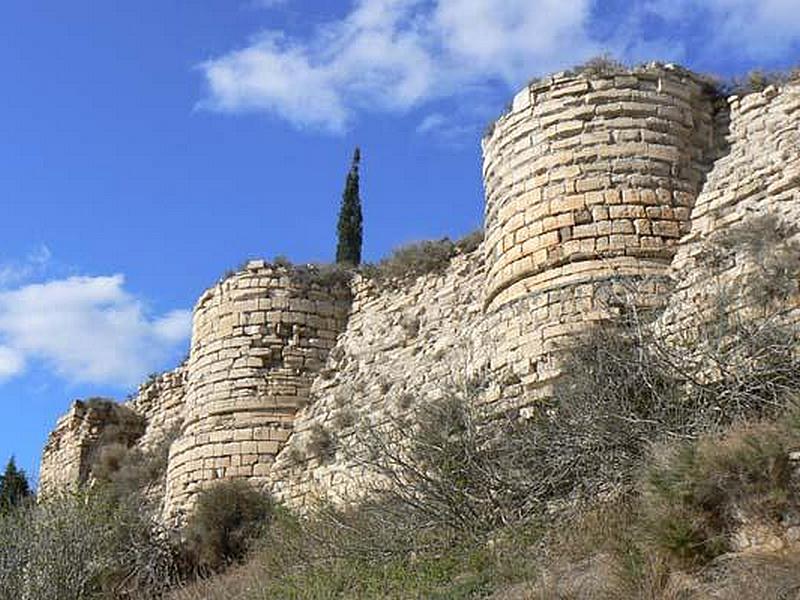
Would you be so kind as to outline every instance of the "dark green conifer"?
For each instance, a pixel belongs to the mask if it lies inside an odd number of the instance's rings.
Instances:
[[[361,261],[361,254],[363,233],[362,214],[359,186],[359,174],[360,150],[357,146],[354,153],[351,169],[348,173],[340,211],[337,229],[338,233],[338,239],[336,255],[336,262],[340,264],[359,265]]]
[[[14,507],[18,506],[31,495],[31,491],[28,482],[27,478],[23,470],[17,468],[13,455],[9,460],[2,476],[0,476],[0,512],[4,512]]]

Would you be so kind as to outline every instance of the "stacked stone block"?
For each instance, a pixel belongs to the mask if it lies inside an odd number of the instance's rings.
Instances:
[[[158,375],[141,385],[137,393],[127,404],[130,409],[144,417],[146,424],[145,432],[139,441],[138,446],[144,451],[152,450],[161,444],[166,438],[173,438],[178,434],[183,421],[186,391],[186,383],[188,372],[185,363],[175,369]]]
[[[292,430],[296,412],[308,402],[311,384],[323,365],[340,332],[344,330],[350,305],[350,292],[346,280],[326,282],[309,271],[301,273],[292,268],[266,265],[263,261],[252,261],[246,268],[208,291],[201,297],[195,309],[190,359],[188,363],[187,395],[182,434],[171,447],[167,477],[167,511],[173,514],[190,506],[194,496],[202,487],[221,479],[245,478],[257,484],[266,480],[276,456]]]
[[[697,262],[706,241],[755,214],[771,213],[792,224],[800,224],[800,88],[797,84],[729,100],[721,109],[701,79],[677,67],[652,65],[627,73],[559,75],[526,87],[483,143],[486,192],[486,240],[478,253],[456,256],[447,269],[386,289],[358,275],[351,283],[257,261],[206,292],[195,307],[191,354],[187,363],[142,387],[128,406],[144,417],[147,427],[139,446],[150,449],[179,425],[181,433],[171,447],[167,476],[166,515],[176,515],[189,508],[197,491],[219,479],[242,478],[266,487],[292,507],[306,507],[318,499],[352,499],[364,491],[365,470],[350,459],[358,449],[357,424],[380,427],[470,377],[484,373],[489,384],[481,400],[503,409],[532,407],[559,374],[559,356],[592,322],[608,318],[619,301],[634,299],[639,307],[667,307],[663,322],[672,327],[691,327],[690,313],[707,298]],[[42,459],[42,487],[55,488],[86,480],[88,462],[108,418],[77,403],[52,434]],[[323,430],[331,442],[324,455],[314,451],[313,436]]]
[[[310,403],[296,415],[292,435],[278,456],[270,475],[270,486],[274,496],[294,508],[303,510],[320,500],[351,501],[363,495],[368,474],[362,466],[354,463],[351,457],[364,455],[362,428],[380,429],[401,418],[410,411],[450,390],[481,371],[496,351],[491,336],[483,327],[483,290],[485,271],[482,251],[455,257],[444,272],[427,274],[396,287],[382,288],[369,279],[357,277],[354,283],[354,301],[348,325],[328,359],[325,371],[312,383]],[[324,432],[331,442],[327,453],[320,454],[313,441],[315,432]],[[517,393],[513,388],[493,389],[494,397]]]
[[[69,412],[58,420],[56,427],[51,433],[44,448],[39,476],[38,493],[42,495],[80,485],[90,481],[93,464],[102,446],[107,442],[103,435],[107,428],[113,427],[113,442],[131,445],[140,439],[144,431],[145,425],[144,419],[129,409],[104,399],[94,399],[86,401],[77,400],[72,405]]]

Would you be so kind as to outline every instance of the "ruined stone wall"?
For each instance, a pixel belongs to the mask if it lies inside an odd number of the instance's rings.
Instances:
[[[87,418],[85,405],[76,401],[67,413],[59,419],[54,429],[49,436],[43,451],[39,477],[39,492],[44,493],[68,487],[82,481],[83,465],[86,449],[91,443],[93,426]]]
[[[626,279],[649,279],[636,299],[643,306],[656,306],[664,301],[669,289],[666,273],[680,237],[690,230],[690,211],[719,147],[714,132],[715,106],[707,85],[697,77],[677,67],[654,65],[627,73],[557,75],[527,87],[515,97],[510,112],[501,118],[483,143],[486,195],[487,313],[507,330],[501,358],[507,361],[531,393],[547,384],[558,370],[553,356],[590,322],[609,317],[609,308]]]
[[[207,291],[199,300],[194,311],[191,354],[187,366],[186,396],[181,435],[170,448],[167,478],[167,513],[176,514],[190,506],[194,495],[205,485],[220,479],[246,478],[256,483],[267,480],[275,456],[292,431],[295,413],[308,403],[311,384],[321,369],[339,333],[344,330],[350,305],[350,289],[345,281],[300,274],[291,268],[269,266],[262,261],[252,261],[246,268]]]
[[[313,383],[310,403],[296,415],[293,435],[278,457],[269,477],[274,495],[292,507],[301,508],[318,500],[357,497],[362,489],[364,472],[347,459],[360,449],[356,427],[379,428],[413,408],[416,404],[436,397],[482,368],[493,351],[489,340],[482,340],[484,266],[481,251],[457,256],[444,272],[428,274],[395,287],[381,289],[369,280],[358,278],[354,284],[354,301],[348,325],[329,357],[325,370]]]
[[[45,494],[85,483],[90,479],[92,465],[97,457],[97,453],[104,444],[117,443],[130,446],[140,439],[145,429],[145,420],[139,415],[126,407],[108,400],[96,398],[86,401],[77,400],[72,405],[68,413],[59,419],[55,428],[48,438],[43,453],[39,477],[39,494]]]
[[[621,274],[663,269],[673,256],[677,239],[689,230],[689,214],[711,162],[714,149],[713,104],[705,85],[684,70],[653,67],[625,74],[602,77],[556,77],[530,86],[515,97],[512,111],[498,121],[491,135],[484,142],[484,173],[486,185],[486,248],[489,264],[486,299],[490,309],[531,293],[561,287],[596,270],[603,279],[611,268]]]
[[[149,380],[140,387],[137,393],[127,404],[129,408],[144,417],[146,425],[146,430],[138,442],[139,447],[145,451],[152,450],[168,438],[176,437],[183,422],[186,392],[186,381],[188,373],[185,363],[175,369],[158,375]]]
[[[358,449],[357,425],[379,427],[476,376],[489,382],[480,400],[504,409],[530,410],[558,375],[560,354],[592,323],[612,316],[628,282],[636,285],[639,307],[666,307],[665,323],[681,325],[687,303],[706,303],[697,260],[707,240],[754,215],[768,212],[800,225],[800,85],[729,100],[730,111],[715,104],[702,80],[679,68],[653,65],[627,74],[555,76],[524,88],[483,144],[486,187],[486,240],[477,252],[457,255],[445,270],[387,286],[357,275],[352,281],[256,262],[205,292],[195,307],[191,352],[187,363],[143,386],[128,406],[144,417],[147,427],[138,444],[148,449],[179,427],[169,458],[165,515],[176,516],[190,507],[195,493],[218,479],[243,478],[270,489],[291,507],[304,507],[318,499],[355,497],[363,488],[363,471],[350,459]],[[76,404],[51,435],[42,464],[42,486],[55,487],[84,480],[88,458],[103,431],[103,418]]]
[[[709,298],[722,285],[734,284],[747,268],[740,257],[723,265],[725,269],[714,282],[709,282],[702,264],[710,239],[724,239],[733,229],[753,227],[758,216],[771,215],[788,225],[800,226],[800,84],[795,83],[780,90],[774,87],[742,97],[734,96],[729,99],[730,111],[726,127],[726,153],[715,164],[691,213],[691,231],[682,241],[672,267],[672,276],[677,286],[662,321],[673,331],[684,331],[709,307]]]

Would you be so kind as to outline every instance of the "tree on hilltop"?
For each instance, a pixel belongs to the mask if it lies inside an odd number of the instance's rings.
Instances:
[[[359,265],[361,261],[361,255],[363,232],[363,221],[359,188],[359,177],[360,149],[356,146],[350,171],[347,176],[337,227],[338,237],[336,256],[336,262],[340,264]]]
[[[14,507],[18,506],[27,498],[31,496],[31,492],[25,472],[17,467],[13,455],[9,460],[2,476],[0,476],[0,513],[5,512]]]

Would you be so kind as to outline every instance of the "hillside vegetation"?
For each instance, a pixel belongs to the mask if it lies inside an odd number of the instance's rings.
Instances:
[[[4,510],[0,516],[0,598],[222,600],[360,598],[583,598],[714,599],[800,597],[800,379],[796,322],[784,307],[796,304],[800,263],[795,231],[767,215],[752,219],[722,239],[711,239],[700,259],[715,311],[689,315],[682,330],[665,329],[658,310],[636,311],[638,287],[651,282],[609,283],[608,312],[617,316],[573,342],[549,399],[540,401],[530,416],[489,408],[481,400],[486,377],[454,383],[437,398],[412,403],[406,413],[380,430],[359,423],[360,453],[352,458],[373,475],[369,499],[343,508],[321,503],[298,516],[244,483],[222,482],[200,494],[194,515],[181,531],[159,527],[147,490],[163,473],[164,450],[157,449],[147,456],[128,451],[125,439],[97,458],[100,476],[93,487]]]

